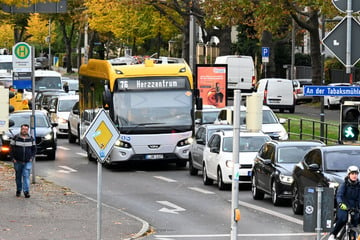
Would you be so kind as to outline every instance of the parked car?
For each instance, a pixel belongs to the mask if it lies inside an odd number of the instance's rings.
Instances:
[[[69,115],[73,107],[78,100],[79,102],[79,95],[66,95],[62,96],[58,96],[54,98],[51,99],[48,105],[48,110],[51,122],[59,124],[57,126],[57,133],[60,135],[64,135],[68,134],[68,121]]]
[[[280,112],[284,112],[284,110],[288,110],[291,114],[295,112],[295,96],[294,89],[292,81],[288,79],[276,78],[266,78],[258,81],[256,88],[256,92],[263,94],[263,104],[268,106],[273,109],[279,109]]]
[[[286,130],[282,124],[287,121],[284,119],[278,119],[274,112],[267,106],[262,106],[262,122],[261,131],[269,136],[274,139],[284,140],[288,140],[288,134]],[[233,120],[234,106],[227,106],[229,107],[222,108],[218,114],[214,124],[228,124],[233,125]],[[246,122],[246,107],[241,105],[240,110],[240,124],[245,126]]]
[[[191,144],[190,148],[189,159],[189,169],[190,175],[197,175],[199,170],[201,171],[203,167],[203,153],[204,149],[213,133],[214,133],[221,130],[229,129],[233,129],[233,126],[229,125],[207,124],[198,127],[195,133],[194,140]],[[70,116],[69,118],[69,123],[70,121]]]
[[[340,106],[340,102],[342,98],[342,96],[324,96],[324,106],[328,108],[329,109],[333,109]],[[326,85],[330,87],[335,86],[351,86],[351,84],[349,83],[333,83]]]
[[[233,166],[233,131],[223,130],[213,134],[210,139],[204,150],[203,179],[203,183],[206,185],[211,185],[215,179],[219,189],[222,190],[227,189],[232,182]],[[239,138],[239,184],[251,183],[251,172],[253,165],[253,160],[260,147],[266,142],[272,140],[269,136],[261,132],[249,132],[241,131]]]
[[[77,101],[74,105],[69,114],[68,123],[68,139],[69,143],[75,143],[77,138],[80,144],[80,118],[79,101]]]
[[[57,143],[57,136],[55,128],[57,125],[57,123],[51,123],[50,120],[45,111],[35,110],[35,129],[36,137],[37,155],[46,155],[48,160],[55,160],[56,155]],[[31,126],[30,122],[30,118],[32,114],[32,110],[23,110],[21,111],[17,111],[10,114],[9,117],[10,126],[9,131],[2,135],[2,140],[3,146],[9,147],[11,137],[19,133],[22,124],[27,124]]]
[[[305,96],[304,94],[303,87],[306,85],[312,85],[312,79],[296,79],[292,80],[295,93],[295,98],[296,104],[299,104],[301,102],[305,102],[312,101],[312,96]]]
[[[292,195],[292,191],[291,187],[293,182],[292,173],[295,164],[302,160],[305,154],[312,148],[319,146],[325,146],[325,144],[319,141],[273,141],[266,142],[261,148],[254,159],[254,165],[252,171],[252,195],[254,200],[262,200],[265,194],[269,194],[271,196],[273,205],[279,205],[286,199],[291,199]]]
[[[360,166],[360,146],[344,145],[332,145],[334,146],[317,147],[309,151],[299,163],[295,165],[292,176],[293,176],[292,195],[292,209],[295,214],[303,214],[304,198],[304,192],[306,187],[315,187],[319,186],[332,188],[336,191],[337,187],[343,182],[346,175],[347,168],[352,165]]]

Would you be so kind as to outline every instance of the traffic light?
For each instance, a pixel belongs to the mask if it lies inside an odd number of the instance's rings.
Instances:
[[[359,107],[356,105],[341,105],[341,117],[340,121],[341,127],[341,141],[356,141],[358,140],[359,132],[359,118],[360,114],[359,111]]]

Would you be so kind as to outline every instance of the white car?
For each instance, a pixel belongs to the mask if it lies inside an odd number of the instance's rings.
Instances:
[[[70,112],[68,120],[68,139],[69,143],[75,143],[76,141],[77,138],[78,140],[80,145],[80,116],[79,105],[79,101],[77,101]]]
[[[203,166],[203,183],[206,185],[211,185],[215,179],[219,189],[222,190],[227,189],[232,182],[233,166],[233,130],[224,130],[214,133],[211,137],[203,152],[204,163]],[[252,132],[240,131],[239,148],[239,183],[244,183],[251,184],[251,174],[255,156],[264,143],[271,140],[269,136],[261,132]]]
[[[52,123],[58,123],[57,130],[57,134],[60,135],[64,135],[68,134],[68,120],[70,112],[77,101],[79,101],[79,95],[65,95],[61,96],[58,96],[50,100],[48,107],[48,109],[50,117]]]
[[[336,106],[340,106],[340,101],[342,97],[343,96],[324,96],[324,106],[328,108],[328,109],[332,109]],[[351,86],[351,84],[349,83],[331,83],[326,86]]]
[[[267,106],[262,106],[262,120],[261,131],[276,140],[288,140],[288,134],[286,130],[282,124],[286,122],[286,119],[281,119],[283,118],[278,119],[274,112]],[[219,113],[217,118],[213,124],[228,124],[233,125],[233,118],[234,106],[227,106],[229,107],[222,108]],[[240,110],[240,120],[242,125],[246,125],[246,107],[241,105]]]

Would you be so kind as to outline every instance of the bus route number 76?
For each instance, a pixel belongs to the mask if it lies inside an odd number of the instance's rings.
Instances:
[[[119,88],[122,89],[127,89],[128,87],[128,81],[119,81]]]

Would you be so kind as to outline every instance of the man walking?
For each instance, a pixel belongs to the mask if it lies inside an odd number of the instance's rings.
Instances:
[[[14,163],[15,174],[16,178],[16,196],[20,197],[21,192],[23,189],[25,198],[30,198],[30,190],[29,192],[30,184],[30,175],[32,167],[32,162],[34,158],[36,151],[36,146],[33,137],[29,135],[29,124],[22,124],[21,126],[20,133],[15,135],[13,139],[11,139],[11,150],[10,154],[11,158]]]

